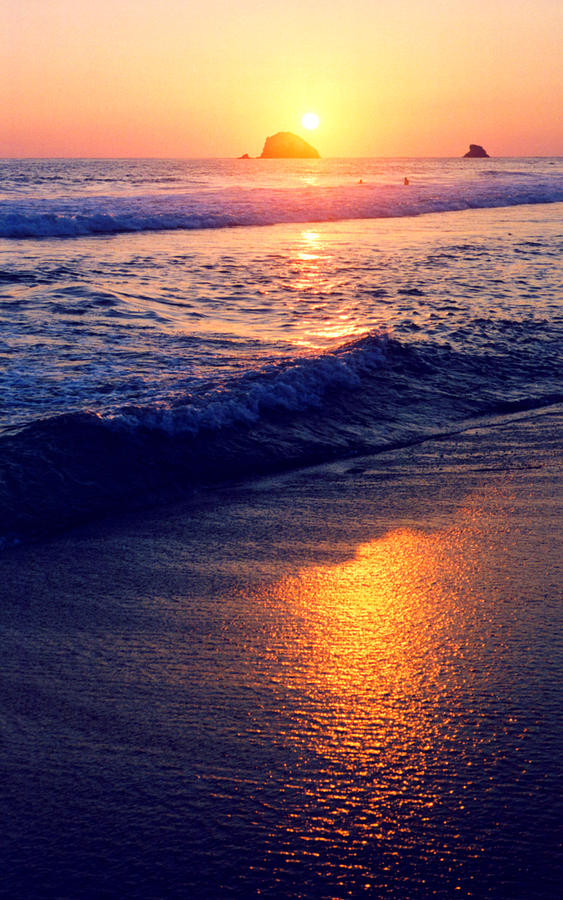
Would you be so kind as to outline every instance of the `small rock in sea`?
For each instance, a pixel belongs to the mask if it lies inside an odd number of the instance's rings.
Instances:
[[[479,145],[475,144],[470,144],[468,152],[464,154],[464,158],[489,158],[489,155],[483,147]]]

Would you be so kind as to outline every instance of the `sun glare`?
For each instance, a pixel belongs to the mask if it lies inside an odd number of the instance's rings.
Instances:
[[[302,125],[306,128],[310,130],[316,129],[319,124],[319,117],[315,113],[309,112],[303,115],[302,120]]]

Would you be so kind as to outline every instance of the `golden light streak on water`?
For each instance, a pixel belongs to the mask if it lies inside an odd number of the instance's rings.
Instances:
[[[339,342],[348,340],[366,333],[367,329],[365,324],[360,324],[355,310],[342,305],[341,298],[332,316],[327,298],[339,298],[346,293],[345,287],[334,276],[334,253],[319,231],[303,230],[300,236],[300,241],[289,254],[288,265],[291,276],[289,287],[289,296],[295,298],[290,304],[300,320],[300,328],[303,333],[293,341],[296,345],[312,348],[324,347],[328,342]],[[326,305],[326,315],[321,324],[319,321],[319,304]],[[306,308],[311,303],[310,313]]]
[[[440,679],[448,675],[441,666],[440,637],[451,639],[460,584],[469,580],[471,575],[471,557],[464,551],[473,531],[464,529],[429,534],[405,528],[358,548],[354,559],[335,566],[320,566],[303,570],[298,577],[281,582],[279,589],[298,617],[310,625],[304,638],[308,643],[308,654],[300,653],[299,670],[308,689],[313,688],[338,709],[338,717],[346,722],[346,740],[342,743],[341,723],[330,730],[330,742],[339,753],[351,746],[365,761],[374,748],[384,745],[390,728],[396,735],[409,721],[410,727],[427,723],[427,712],[417,703],[408,709],[408,701],[440,688]]]
[[[452,848],[460,838],[459,828],[465,814],[464,792],[475,793],[474,760],[487,751],[484,722],[472,716],[470,696],[482,687],[487,672],[480,673],[478,662],[482,649],[476,624],[483,614],[487,576],[480,577],[488,554],[487,526],[478,507],[469,505],[455,526],[429,532],[404,526],[359,547],[353,558],[334,565],[305,566],[297,575],[281,579],[268,594],[268,603],[284,610],[281,628],[272,630],[268,660],[257,661],[261,680],[268,676],[281,715],[289,715],[286,727],[277,738],[295,760],[286,773],[285,793],[289,809],[288,848],[337,853],[341,843],[358,855],[358,872],[362,871],[361,856],[368,844],[373,858],[374,847],[380,844],[387,865],[400,870],[399,846],[407,846],[415,833],[419,842],[429,822],[443,816],[444,845],[429,839],[422,852],[450,866]],[[464,856],[477,859],[484,850],[478,840],[463,847]],[[456,767],[463,774],[454,799],[449,777]],[[296,795],[300,801],[291,814]]]

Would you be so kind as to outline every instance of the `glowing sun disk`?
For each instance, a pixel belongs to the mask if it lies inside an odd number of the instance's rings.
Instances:
[[[308,129],[312,130],[317,128],[319,124],[319,117],[315,113],[309,112],[304,114],[301,121],[303,126]]]

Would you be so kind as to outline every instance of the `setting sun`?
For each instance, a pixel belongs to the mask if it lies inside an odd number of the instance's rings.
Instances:
[[[301,121],[303,126],[308,129],[312,130],[317,128],[319,124],[319,117],[314,113],[310,112],[304,114]]]

